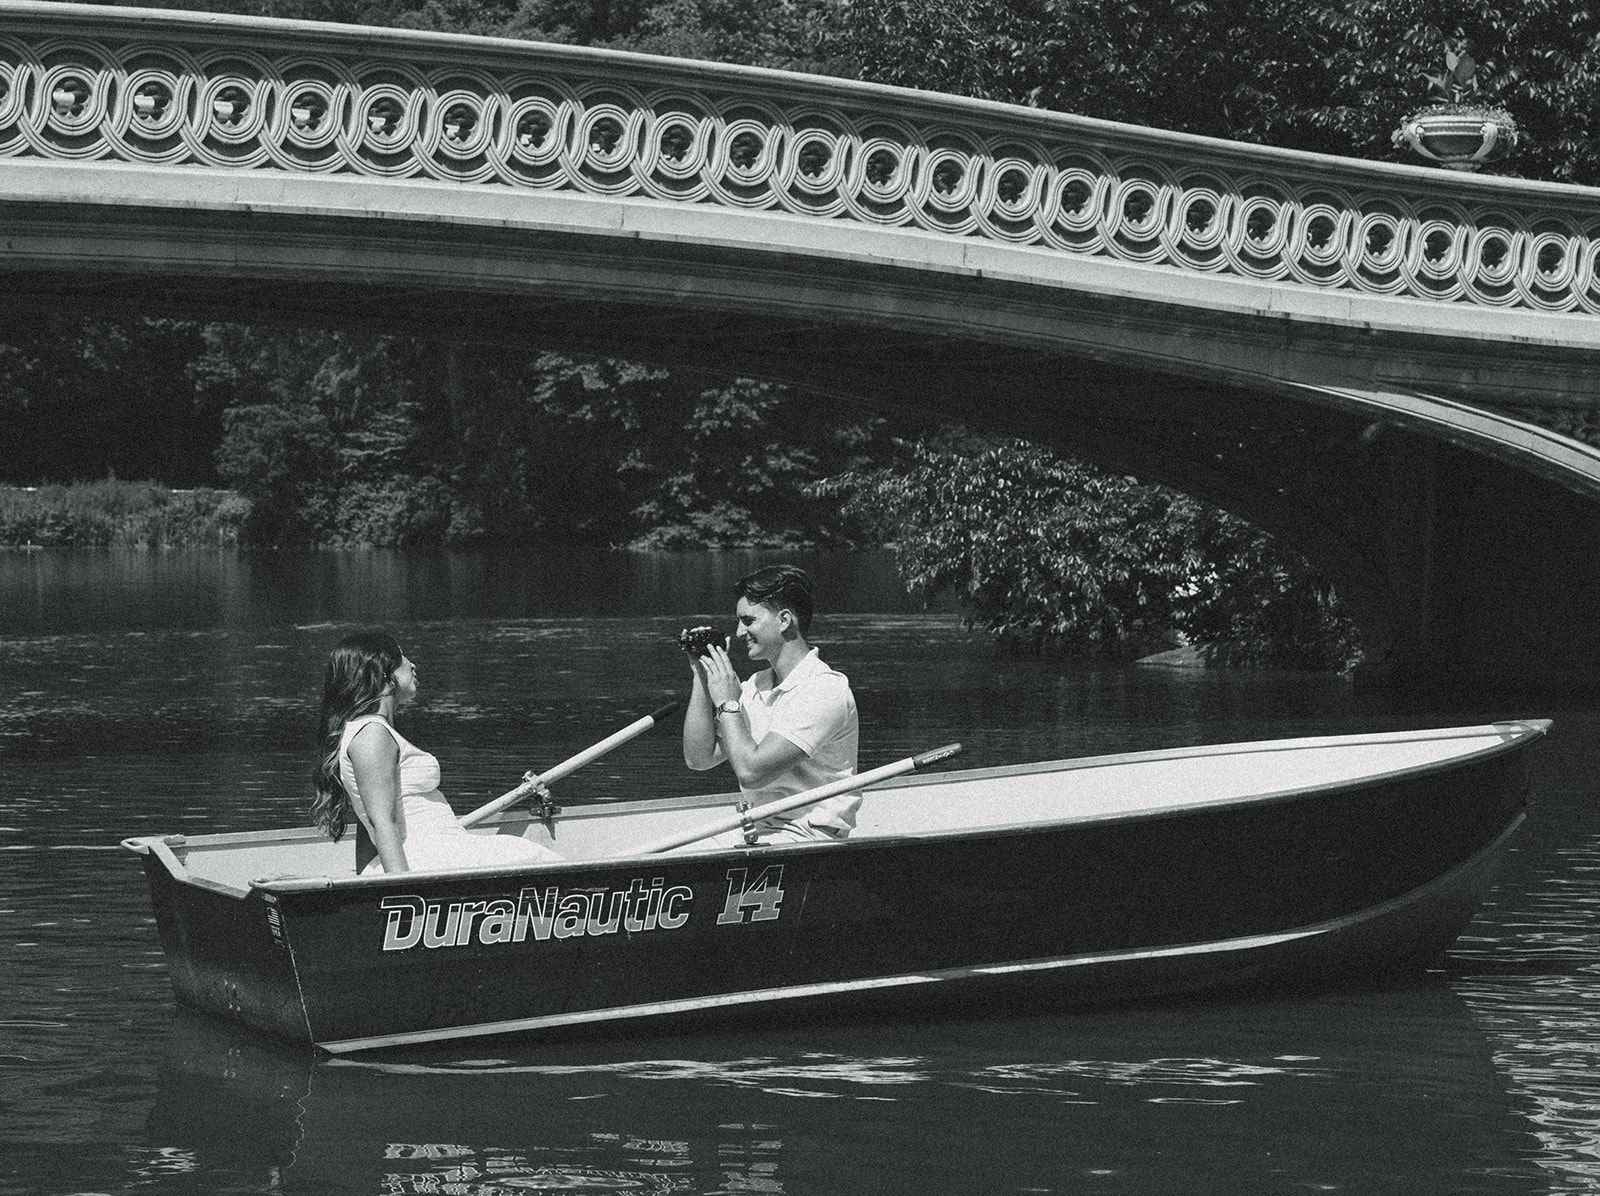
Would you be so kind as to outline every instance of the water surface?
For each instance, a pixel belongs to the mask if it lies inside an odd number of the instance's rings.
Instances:
[[[725,618],[731,581],[762,557],[572,556],[558,562],[393,554],[0,553],[0,1193],[521,1193],[551,1191],[714,1193],[1520,1193],[1600,1190],[1600,826],[1593,766],[1600,744],[1600,712],[1590,707],[1480,707],[1358,694],[1342,679],[999,658],[947,610],[926,612],[899,594],[884,558],[811,558],[825,596],[814,637],[852,680],[863,716],[863,767],[960,739],[976,765],[1207,742],[1546,715],[1557,725],[1535,759],[1534,813],[1487,906],[1441,971],[1397,987],[1055,1015],[1036,1012],[792,1026],[781,1009],[727,1032],[605,1038],[559,1046],[499,1038],[325,1062],[174,1008],[138,862],[115,847],[127,835],[260,829],[300,823],[321,656],[347,626],[386,622],[423,670],[423,699],[402,725],[443,761],[447,794],[465,810],[686,690],[687,672],[673,639],[685,622]],[[564,804],[703,790],[669,734],[652,733],[584,769],[559,787]]]

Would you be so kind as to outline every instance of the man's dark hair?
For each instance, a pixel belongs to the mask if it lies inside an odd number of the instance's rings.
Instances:
[[[777,609],[788,608],[794,612],[802,638],[808,636],[813,612],[813,590],[811,581],[804,570],[790,565],[775,565],[761,568],[740,579],[735,588],[737,596],[755,603],[764,603]]]

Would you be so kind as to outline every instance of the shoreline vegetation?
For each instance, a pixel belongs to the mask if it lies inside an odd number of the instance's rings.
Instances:
[[[891,550],[905,592],[929,601],[946,594],[958,599],[968,626],[988,631],[1004,649],[1032,653],[1060,650],[1116,656],[1176,667],[1240,667],[1342,672],[1360,661],[1360,641],[1325,584],[1291,558],[1276,553],[1263,533],[1175,493],[1098,473],[1034,446],[991,446],[988,461],[920,448],[924,476],[906,468],[845,472],[818,488],[844,504],[876,507],[886,535],[848,548]],[[283,547],[251,535],[256,502],[232,489],[175,487],[113,478],[29,487],[0,485],[0,551],[111,549],[162,550]],[[494,538],[437,536],[424,542],[397,533],[396,521],[348,511],[324,525],[333,533],[288,545],[300,549],[484,547]],[[708,536],[695,543],[611,545],[614,550],[673,551],[823,547],[752,542],[737,545]],[[1054,502],[1019,502],[1006,490],[1021,481],[1056,496]],[[1203,544],[1206,579],[1179,561]],[[1165,527],[1174,545],[1149,536],[1150,527]],[[362,538],[336,532],[354,525],[370,533]],[[996,486],[996,471],[1002,468],[1010,485]],[[1099,592],[1098,601],[1086,601],[1083,589]],[[372,497],[358,490],[354,507]]]
[[[36,487],[0,487],[0,548],[227,547],[243,544],[242,532],[253,506],[247,498],[226,489],[201,488],[174,490],[153,482],[129,482],[112,478],[98,481],[43,485]]]

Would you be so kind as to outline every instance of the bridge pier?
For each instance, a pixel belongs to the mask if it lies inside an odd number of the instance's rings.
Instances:
[[[1368,425],[1359,435],[1358,469],[1351,495],[1365,525],[1368,556],[1375,568],[1375,579],[1348,578],[1340,589],[1364,634],[1366,657],[1357,673],[1359,683],[1378,687],[1420,679],[1432,670],[1435,657],[1433,610],[1438,523],[1439,444],[1381,421]]]
[[[1528,686],[1594,687],[1600,676],[1600,513],[1594,502],[1558,485],[1485,458],[1452,451],[1453,465],[1443,477],[1435,542],[1434,580],[1426,655],[1430,667],[1449,681],[1493,676]]]
[[[1363,505],[1372,515],[1367,549],[1379,569],[1381,586],[1354,584],[1352,608],[1368,637],[1368,659],[1357,672],[1358,684],[1424,690],[1467,688],[1514,692],[1553,689],[1588,690],[1600,683],[1600,513],[1592,501],[1563,486],[1477,454],[1386,428],[1370,447],[1370,473],[1357,484],[1367,491]],[[1381,594],[1383,610],[1371,604]]]

